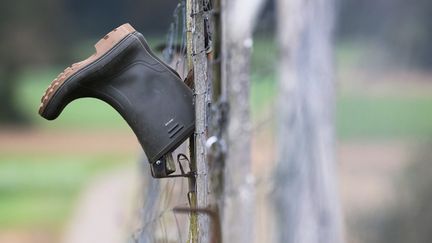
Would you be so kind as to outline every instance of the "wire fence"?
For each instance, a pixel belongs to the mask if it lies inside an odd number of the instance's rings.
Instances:
[[[176,207],[189,208],[188,197],[188,179],[183,177],[176,178],[154,179],[149,176],[150,167],[146,158],[141,160],[142,168],[142,183],[141,188],[142,200],[139,211],[139,223],[132,235],[130,242],[137,243],[155,243],[190,242],[189,231],[189,215],[174,212]],[[255,212],[255,242],[272,242],[273,216],[272,206],[269,200],[269,196],[272,192],[272,175],[275,158],[274,159],[273,125],[274,110],[270,102],[265,108],[260,111],[260,115],[254,118],[253,135],[253,169],[255,177],[252,182],[255,188],[256,205]],[[183,79],[187,74],[186,37],[187,33],[186,26],[186,11],[185,0],[179,0],[177,5],[173,12],[173,20],[168,30],[165,43],[156,48],[162,52],[163,59],[177,71]],[[260,79],[265,80],[274,77],[275,65],[266,59],[257,65],[259,70],[266,70],[256,75]],[[174,157],[179,153],[187,154],[188,145],[186,141],[175,153]],[[240,193],[240,191],[234,191],[223,194],[225,198]],[[212,21],[211,11],[206,16],[207,21]],[[262,20],[268,25],[268,16]],[[211,77],[211,65],[209,65],[209,77]],[[223,201],[218,201],[219,205],[223,205]]]
[[[188,207],[188,182],[187,178],[173,178],[155,179],[149,176],[150,167],[146,157],[141,160],[142,168],[142,183],[141,187],[142,197],[142,202],[140,206],[139,219],[139,225],[131,237],[131,242],[142,243],[152,243],[156,242],[160,243],[183,242],[187,242],[189,237],[189,216],[186,214],[179,214],[174,212],[174,207]],[[168,30],[165,43],[156,48],[162,52],[162,59],[176,70],[183,79],[187,73],[186,40],[186,8],[184,0],[180,0],[174,10],[172,15],[173,20]],[[187,141],[175,152],[174,157],[178,157],[176,153],[186,153],[187,149]]]

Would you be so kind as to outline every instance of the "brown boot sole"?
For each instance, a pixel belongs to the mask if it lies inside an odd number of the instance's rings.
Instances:
[[[42,114],[45,108],[55,93],[62,85],[67,79],[80,70],[91,64],[96,61],[100,58],[106,53],[110,51],[114,46],[127,36],[136,30],[129,24],[124,24],[119,27],[111,31],[95,44],[95,48],[96,52],[88,58],[80,62],[75,63],[70,66],[57,76],[48,87],[41,99],[41,103],[39,109],[39,114]]]

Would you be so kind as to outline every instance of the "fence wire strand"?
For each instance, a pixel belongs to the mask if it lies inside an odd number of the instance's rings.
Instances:
[[[187,242],[189,226],[189,214],[176,214],[173,208],[178,207],[188,208],[188,184],[186,178],[155,179],[150,177],[148,173],[150,170],[147,159],[143,159],[142,199],[139,224],[133,232],[131,242],[138,243],[160,243]],[[251,182],[256,191],[256,197],[257,203],[255,213],[256,242],[271,242],[272,218],[271,206],[268,199],[273,189],[273,165],[275,160],[274,156],[273,135],[273,124],[276,111],[272,108],[272,104],[268,104],[260,113],[259,118],[254,118],[252,130],[254,138],[253,147],[254,172],[255,178]],[[176,70],[184,79],[187,74],[186,37],[187,33],[186,26],[186,0],[179,0],[173,12],[173,20],[169,27],[163,47],[162,54],[163,60]],[[267,80],[274,80],[275,60],[262,60],[263,65],[257,65],[258,69],[251,72],[257,73],[252,79]],[[239,189],[224,193],[223,197],[237,196],[241,191]],[[184,144],[175,153],[186,153],[188,145]],[[212,21],[212,11],[205,12],[208,21]],[[209,78],[213,77],[211,73],[212,65],[209,65]],[[222,198],[218,198],[218,204],[223,205]],[[205,0],[203,4],[210,4],[209,0]],[[192,25],[192,31],[196,28]],[[221,60],[213,60],[214,63]]]
[[[132,236],[132,242],[141,243],[149,243],[158,242],[162,243],[183,242],[187,241],[184,237],[188,235],[188,215],[178,215],[174,213],[173,208],[177,206],[188,207],[188,202],[187,193],[188,189],[187,184],[187,179],[183,178],[157,179],[152,178],[148,175],[149,167],[147,159],[143,159],[143,178],[142,192],[143,202],[141,206],[141,215],[139,225],[134,232]],[[165,42],[162,46],[162,58],[183,77],[187,74],[186,69],[186,17],[185,0],[179,0],[173,12],[173,20],[169,27]],[[181,152],[187,151],[186,145],[183,145],[177,150]]]

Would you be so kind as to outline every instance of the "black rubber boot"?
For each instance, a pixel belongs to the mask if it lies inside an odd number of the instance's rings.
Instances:
[[[68,103],[78,98],[91,97],[103,100],[117,110],[130,126],[136,135],[146,154],[151,164],[157,169],[163,159],[194,132],[194,108],[192,91],[185,85],[176,72],[154,55],[142,35],[134,30],[129,24],[125,24],[112,31],[95,45],[96,53],[84,61],[74,64],[58,76],[48,88],[42,99],[42,103],[39,111],[40,115],[49,120],[57,118]],[[158,172],[154,177],[161,177],[172,172],[172,170],[163,168],[164,172]]]

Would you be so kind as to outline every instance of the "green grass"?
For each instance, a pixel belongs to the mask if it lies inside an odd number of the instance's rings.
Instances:
[[[353,94],[343,94],[338,98],[337,109],[337,128],[339,136],[343,139],[413,139],[422,138],[426,139],[432,137],[432,97],[401,97],[388,95],[379,97]]]
[[[253,75],[252,78],[253,81],[251,87],[251,109],[253,119],[259,119],[262,114],[266,114],[265,110],[270,108],[275,98],[276,90],[274,79],[274,77],[260,77],[257,75]]]
[[[251,110],[253,119],[260,120],[263,115],[268,115],[267,109],[273,105],[276,92],[275,80],[277,67],[277,51],[275,42],[267,37],[263,36],[260,36],[255,39],[252,57],[252,74],[251,97]]]
[[[122,155],[93,155],[83,156],[68,154],[69,155],[53,154],[39,154],[35,155],[27,154],[2,154],[0,157],[0,229],[13,228],[61,228],[73,208],[76,199],[78,194],[89,181],[95,175],[124,165],[125,160],[133,161],[131,158],[126,158]]]
[[[432,137],[432,98],[424,95],[396,95],[391,92],[385,93],[380,96],[372,95],[366,92],[358,93],[340,90],[336,100],[336,128],[338,137],[343,140],[360,139],[364,140],[389,139],[426,139]],[[274,103],[276,90],[277,50],[273,41],[261,36],[254,43],[254,50],[252,58],[252,81],[251,96],[252,114],[254,119],[267,114],[265,111]],[[361,70],[365,71],[365,65],[373,67],[374,63],[367,59],[367,53],[375,51],[376,47],[369,45],[365,47],[353,42],[339,44],[336,53],[339,71]],[[390,91],[397,87],[389,85],[388,90]]]
[[[432,135],[432,97],[424,96],[398,96],[389,94],[378,96],[370,95],[362,93],[347,93],[341,92],[336,99],[336,129],[338,138],[345,140],[360,140],[405,139],[429,139]],[[252,94],[252,113],[254,118],[258,118],[268,109],[275,97],[276,92],[275,81],[271,79],[255,80],[252,85],[251,96]]]

